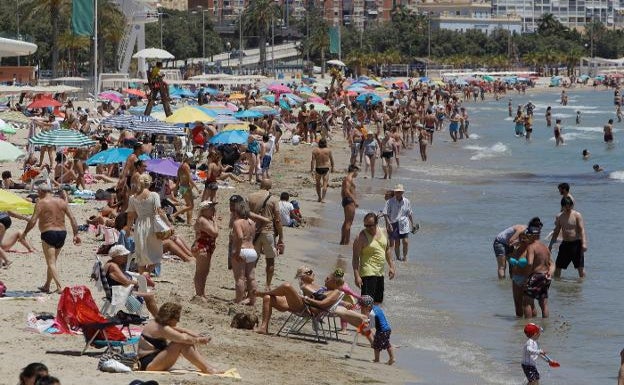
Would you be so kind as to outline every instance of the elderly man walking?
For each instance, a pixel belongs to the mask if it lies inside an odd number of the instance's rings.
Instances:
[[[393,190],[394,196],[386,201],[385,207],[383,213],[386,220],[390,225],[392,230],[389,235],[390,241],[390,247],[394,247],[396,259],[400,261],[407,261],[408,249],[408,236],[410,232],[414,232],[416,228],[413,221],[411,205],[408,199],[403,196],[405,191],[402,184],[397,184]],[[403,247],[402,257],[400,253],[401,243]]]

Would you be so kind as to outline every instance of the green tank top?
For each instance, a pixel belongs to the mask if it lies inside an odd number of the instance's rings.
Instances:
[[[380,232],[378,240],[374,238],[364,230],[364,233],[367,239],[368,243],[362,250],[360,258],[360,266],[359,271],[361,277],[376,276],[384,276],[384,269],[386,261],[386,250],[388,242],[387,237],[384,231],[378,228],[377,231]]]

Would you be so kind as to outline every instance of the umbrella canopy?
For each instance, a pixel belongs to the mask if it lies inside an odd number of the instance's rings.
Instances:
[[[46,97],[42,98],[40,98],[36,100],[35,100],[27,106],[27,109],[34,109],[43,108],[54,107],[58,107],[62,106],[62,103],[54,99]]]
[[[2,119],[5,121],[12,122],[20,124],[26,124],[30,123],[30,119],[23,114],[23,113],[16,111],[8,111],[0,113],[0,119]]]
[[[212,137],[209,142],[212,144],[228,144],[232,143],[243,144],[247,143],[248,137],[249,137],[249,133],[245,131],[241,130],[226,130],[228,131],[223,131]]]
[[[12,126],[1,119],[0,120],[0,131],[1,133],[10,134],[14,134],[16,133],[16,129]]]
[[[485,81],[490,82],[491,82],[495,80],[492,76],[486,75],[485,75],[482,77]]]
[[[234,100],[241,100],[245,99],[246,96],[244,94],[240,93],[233,93],[229,95],[229,99]]]
[[[98,153],[89,158],[86,162],[88,166],[103,164],[107,164],[122,163],[126,161],[128,157],[132,154],[133,150],[129,148],[110,148],[112,149],[105,150]],[[139,159],[144,160],[150,160],[149,155],[144,154],[139,157]]]
[[[151,159],[146,161],[147,170],[154,173],[167,176],[176,177],[180,164],[170,159]]]
[[[330,107],[324,104],[314,102],[316,103],[309,103],[308,106],[313,105],[315,110],[322,112],[330,111],[331,109]]]
[[[113,101],[111,102],[122,103],[123,101],[123,95],[117,92],[111,91],[107,91],[99,94],[98,97],[99,99],[108,100]]]
[[[206,105],[202,105],[204,106],[196,106],[196,108],[199,107],[205,112],[211,115],[215,114],[220,115],[233,115],[233,111],[229,109],[224,106]]]
[[[146,98],[146,93],[138,89],[128,88],[125,89],[123,91],[126,93],[130,95],[136,96],[142,98]]]
[[[3,189],[0,189],[0,211],[11,211],[16,212],[23,215],[29,215],[33,214],[35,205],[22,198],[13,193]]]
[[[274,92],[285,93],[289,93],[293,91],[288,87],[282,84],[272,84],[267,87],[267,90]]]
[[[132,58],[141,58],[162,59],[174,59],[174,56],[166,50],[155,48],[148,48],[141,50],[134,54]]]
[[[249,110],[243,110],[245,111],[240,111],[234,114],[235,119],[236,118],[242,119],[253,118],[260,118],[264,116],[261,112],[257,111]]]
[[[346,67],[345,63],[339,60],[334,59],[326,62],[327,64],[332,65],[343,67]]]
[[[241,122],[243,123],[239,123],[227,124],[223,129],[223,131],[234,130],[244,130],[248,131],[249,129],[249,123],[245,122]]]
[[[196,94],[187,89],[175,87],[170,87],[170,96],[172,97],[185,98],[191,98],[196,96]]]
[[[213,95],[214,96],[219,94],[219,91],[216,89],[209,87],[203,87],[202,90],[205,94]]]
[[[249,110],[261,112],[264,115],[276,115],[280,112],[275,109],[269,106],[264,106],[260,105],[262,106],[255,106],[250,108]]]
[[[20,157],[26,154],[21,150],[12,144],[8,142],[4,141],[0,141],[0,162],[12,162]]]
[[[234,117],[230,115],[217,115],[213,124],[219,125],[230,124],[239,124],[244,123],[243,121],[239,120]]]
[[[134,115],[114,115],[108,117],[101,121],[100,125],[114,127],[120,129],[126,129],[130,128],[133,123],[141,122],[156,121],[153,117],[141,115],[140,116]]]
[[[214,118],[207,113],[197,108],[186,106],[177,110],[171,115],[165,119],[165,122],[173,124],[182,124],[191,123],[196,121],[209,122],[213,122]]]
[[[356,99],[356,101],[362,104],[364,103],[370,98],[372,104],[377,104],[381,102],[382,101],[381,97],[376,94],[370,93],[366,93],[359,95]]]
[[[128,129],[129,129],[135,132],[142,132],[150,134],[173,136],[184,136],[185,134],[183,129],[174,125],[160,121],[155,120],[151,121],[138,121],[132,122]]]
[[[93,146],[96,142],[88,137],[77,131],[65,129],[56,129],[58,130],[44,131],[30,138],[28,142],[34,145],[49,146],[81,147]]]

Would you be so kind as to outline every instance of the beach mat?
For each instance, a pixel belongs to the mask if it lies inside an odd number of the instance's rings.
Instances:
[[[36,300],[47,297],[43,293],[39,292],[27,291],[21,291],[15,290],[13,291],[6,291],[4,296],[0,298],[0,300]]]
[[[173,374],[180,375],[189,374],[193,374],[201,376],[212,376],[230,378],[241,379],[241,376],[236,368],[232,368],[227,370],[222,374],[218,374],[214,375],[200,372],[196,370],[182,369],[172,369],[168,371],[140,371],[136,373],[157,374]]]

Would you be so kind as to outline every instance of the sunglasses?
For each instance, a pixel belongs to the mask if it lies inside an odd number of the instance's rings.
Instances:
[[[304,275],[311,275],[313,274],[313,270],[308,270],[304,272]]]
[[[364,224],[364,227],[369,228],[375,227],[377,225],[373,224]]]

